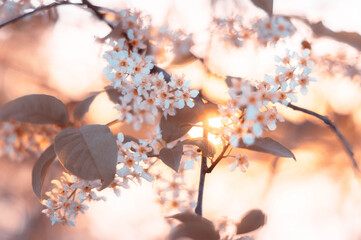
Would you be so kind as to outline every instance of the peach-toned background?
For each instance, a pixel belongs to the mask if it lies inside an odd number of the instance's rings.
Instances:
[[[214,221],[223,217],[237,220],[250,208],[260,208],[268,215],[268,223],[252,235],[261,240],[272,239],[284,240],[293,239],[345,239],[354,240],[361,239],[361,185],[354,173],[347,155],[339,141],[330,129],[317,119],[286,109],[281,109],[286,119],[271,136],[293,150],[298,162],[288,159],[279,159],[263,154],[247,152],[250,166],[246,174],[239,171],[230,172],[227,167],[230,162],[224,161],[206,180],[204,203],[204,216]],[[59,18],[56,23],[50,23],[39,18],[26,20],[0,30],[0,103],[30,93],[52,93],[65,102],[84,98],[89,92],[100,90],[104,85],[102,70],[105,64],[102,58],[102,46],[96,43],[95,38],[105,36],[109,30],[105,24],[95,19],[90,13],[72,6],[61,6],[59,10]],[[146,182],[141,186],[134,185],[128,190],[124,190],[119,198],[109,191],[103,192],[108,201],[91,203],[86,214],[78,217],[76,227],[62,226],[50,226],[49,220],[40,213],[41,207],[31,189],[31,161],[16,162],[1,158],[0,168],[0,239],[151,239],[164,239],[169,230],[159,207],[155,202],[156,197],[151,184]],[[360,160],[361,105],[360,72],[352,78],[341,74],[327,74],[316,67],[314,75],[319,81],[311,84],[309,93],[306,97],[300,96],[298,105],[330,116],[353,145],[356,159]],[[151,15],[155,25],[168,24],[175,29],[181,28],[194,33],[195,45],[192,52],[204,54],[211,8],[208,0],[195,0],[169,1],[165,0],[119,1],[101,0],[93,3],[117,9],[128,7],[140,9]],[[312,21],[322,20],[328,27],[336,31],[354,31],[361,34],[361,2],[356,0],[338,1],[322,0],[316,1],[276,0],[273,8],[276,14],[303,15]],[[266,74],[274,71],[274,50],[250,47],[239,50],[227,47],[217,41],[211,46],[209,67],[221,73],[260,79]],[[208,97],[220,101],[226,100],[226,84],[216,79],[208,79],[198,62],[194,62],[188,66],[169,69],[174,73],[185,73],[187,79],[195,80],[192,84],[197,88],[203,86]],[[360,53],[348,46],[325,38],[314,41],[314,51],[315,55],[345,53],[347,61],[359,57]],[[87,117],[89,122],[106,123],[116,118],[116,113],[105,95],[100,95],[93,104]],[[277,53],[282,53],[285,46],[291,46],[311,33],[302,27],[301,35],[281,46]],[[225,8],[218,10],[227,14],[233,1],[221,1]],[[249,2],[244,6],[254,10],[246,14],[257,16],[263,14],[253,8]]]

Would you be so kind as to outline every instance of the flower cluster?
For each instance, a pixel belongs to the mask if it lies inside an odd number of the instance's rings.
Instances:
[[[155,27],[151,28],[151,33],[149,41],[150,45],[150,52],[154,57],[156,64],[168,64],[173,63],[175,64],[182,63],[183,60],[189,57],[190,52],[189,51],[193,44],[192,34],[185,34],[182,30],[174,31],[170,30],[167,26],[162,26],[157,28]]]
[[[213,21],[216,27],[217,32],[222,35],[222,39],[226,42],[236,47],[242,47],[245,40],[252,38],[256,39],[257,38],[259,42],[265,45],[268,43],[277,43],[281,38],[285,38],[291,36],[295,31],[294,26],[286,19],[280,16],[274,16],[261,19],[257,21],[253,24],[252,28],[245,27],[242,23],[242,19],[240,16],[236,16],[232,18],[215,18]]]
[[[184,148],[182,160],[184,163],[184,165],[182,166],[184,170],[192,169],[195,163],[195,162],[199,162],[201,156],[200,152],[197,151],[194,146],[184,146],[185,150]]]
[[[196,204],[195,199],[197,191],[193,188],[187,185],[185,180],[185,176],[183,172],[173,173],[171,177],[159,174],[155,174],[154,188],[158,196],[158,202],[161,206],[163,211],[168,215],[181,212],[192,211]]]
[[[243,155],[235,155],[237,156],[233,157],[235,160],[235,162],[231,165],[230,165],[229,169],[232,171],[237,167],[239,166],[242,172],[246,172],[246,170],[249,166],[249,162],[248,161],[247,156]]]
[[[293,25],[286,19],[280,16],[271,16],[273,17],[263,19],[255,23],[254,27],[257,31],[257,35],[258,39],[261,43],[266,44],[270,42],[274,43],[278,42],[279,39],[291,36],[295,31],[295,29]]]
[[[148,22],[146,21],[147,17],[145,16],[141,16],[141,12],[135,12],[127,9],[117,12],[113,18],[113,22],[116,26],[115,28],[108,37],[112,39],[119,39],[121,38],[124,42],[124,48],[132,50],[134,52],[140,53],[145,51],[147,47],[147,42],[150,36],[150,27]],[[112,45],[116,50],[119,46]]]
[[[109,65],[104,69],[104,73],[113,87],[119,91],[119,96],[120,104],[115,107],[120,113],[119,120],[133,123],[134,129],[139,129],[142,123],[154,124],[156,115],[158,114],[158,108],[160,108],[166,118],[167,115],[175,115],[175,109],[181,109],[186,105],[193,108],[194,104],[192,99],[198,95],[198,90],[189,90],[190,81],[185,81],[183,76],[171,76],[170,80],[165,78],[163,72],[151,74],[149,73],[154,66],[150,57],[141,55],[126,48],[125,39],[121,37],[113,47],[113,49],[105,52],[104,57],[108,62]]]
[[[47,200],[43,200],[42,203],[46,208],[42,212],[46,214],[51,220],[51,224],[60,223],[68,224],[74,226],[75,224],[74,220],[80,212],[83,213],[88,207],[84,202],[95,200],[93,201],[105,200],[105,198],[97,196],[97,188],[101,187],[100,181],[88,181],[82,180],[73,175],[70,175],[64,172],[62,177],[58,180],[53,180],[52,183],[56,185],[50,192],[45,193],[49,197]]]
[[[248,145],[252,145],[257,137],[262,136],[264,129],[275,130],[277,120],[283,120],[282,116],[277,113],[277,108],[273,105],[276,103],[281,103],[286,105],[290,102],[298,100],[295,95],[299,89],[303,94],[307,94],[307,87],[310,81],[315,81],[315,79],[310,77],[313,64],[309,59],[310,49],[304,49],[300,57],[298,54],[287,51],[285,56],[281,57],[276,57],[276,60],[279,64],[276,69],[276,74],[272,76],[265,75],[264,81],[257,82],[253,84],[249,80],[240,78],[230,77],[227,78],[228,85],[230,85],[229,93],[231,100],[227,103],[226,107],[219,106],[219,111],[222,117],[222,121],[224,125],[223,137],[229,137],[230,143],[234,146],[239,146],[239,139],[242,139],[243,143]]]
[[[0,133],[1,137],[0,142],[0,156],[7,157],[11,159],[20,161],[32,155],[35,156],[39,156],[45,149],[49,145],[51,141],[60,130],[56,126],[38,125],[32,125],[11,120],[12,121],[0,122]]]
[[[242,23],[242,18],[239,16],[237,16],[233,18],[224,19],[226,18],[215,18],[213,21],[216,27],[217,32],[222,35],[222,39],[227,43],[231,44],[233,46],[238,47],[242,47],[245,39],[248,39],[251,35],[253,33],[251,29],[246,28]]]
[[[142,140],[138,140],[138,142],[133,141],[129,141],[125,142],[123,133],[119,133],[117,137],[118,153],[118,166],[116,176],[122,179],[136,179],[139,183],[141,178],[143,178],[151,182],[153,179],[152,175],[149,172],[150,159],[148,159],[148,155],[153,150],[147,142]]]

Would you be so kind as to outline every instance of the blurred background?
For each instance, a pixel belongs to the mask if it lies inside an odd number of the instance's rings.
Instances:
[[[321,121],[307,115],[280,106],[279,110],[287,121],[279,124],[276,131],[268,134],[292,150],[297,160],[278,158],[269,155],[242,150],[248,157],[250,165],[246,173],[239,171],[229,171],[230,162],[224,161],[206,178],[204,201],[204,216],[214,222],[226,217],[237,222],[244,213],[253,208],[262,209],[267,216],[267,225],[251,234],[256,239],[316,239],[361,239],[361,194],[360,175],[354,173],[350,159],[336,135]],[[237,15],[247,18],[265,17],[265,13],[256,7],[248,0],[194,0],[134,0],[122,1],[98,0],[91,3],[117,10],[128,8],[139,9],[152,17],[152,23],[156,26],[166,25],[175,30],[181,29],[192,36],[194,43],[191,52],[202,58],[208,56],[207,67],[220,76],[232,75],[246,77],[250,79],[263,79],[264,74],[272,74],[275,70],[274,56],[283,54],[285,48],[298,49],[301,41],[306,40],[312,44],[312,56],[315,63],[312,74],[318,81],[309,85],[309,93],[305,96],[299,95],[297,105],[330,117],[353,146],[356,160],[360,163],[361,153],[360,143],[361,121],[361,72],[360,49],[327,37],[316,36],[310,27],[302,20],[291,20],[298,30],[293,37],[274,46],[264,46],[249,42],[239,49],[226,44],[217,35],[209,36],[213,16],[222,17]],[[49,11],[26,18],[0,29],[0,104],[30,93],[42,93],[54,95],[66,103],[83,99],[91,92],[100,90],[106,85],[102,71],[106,64],[102,57],[103,46],[95,40],[106,35],[111,31],[106,24],[98,20],[89,12],[74,6],[59,6],[56,11]],[[151,183],[145,182],[140,186],[134,184],[130,189],[122,190],[121,196],[117,197],[110,191],[104,190],[107,201],[89,203],[89,210],[77,218],[76,227],[57,225],[51,226],[49,219],[41,212],[42,206],[31,190],[31,170],[36,158],[1,157],[0,163],[0,239],[110,239],[165,239],[170,230],[159,205]],[[336,32],[345,31],[361,34],[361,2],[356,0],[322,0],[316,1],[274,0],[274,13],[287,16],[301,16],[313,23],[320,21],[328,28]],[[227,87],[223,80],[209,75],[200,61],[194,60],[181,65],[163,65],[170,73],[185,74],[195,88],[202,89],[208,98],[221,103],[227,100]],[[117,113],[105,94],[101,94],[92,105],[85,119],[91,123],[106,123],[116,118]],[[15,7],[14,13],[4,6],[10,1],[1,0],[0,5],[0,24],[22,12]],[[56,176],[61,169],[53,169],[50,175]],[[195,177],[193,185],[199,185]],[[28,1],[36,6],[37,1]],[[209,47],[210,36],[212,41]]]

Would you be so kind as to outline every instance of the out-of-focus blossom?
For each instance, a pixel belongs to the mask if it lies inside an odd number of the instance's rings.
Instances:
[[[257,35],[258,39],[261,43],[266,44],[270,42],[275,43],[282,38],[288,37],[294,34],[295,30],[296,30],[292,24],[286,19],[280,16],[271,16],[273,17],[268,17],[264,19],[260,20],[254,24],[254,27],[257,31]]]

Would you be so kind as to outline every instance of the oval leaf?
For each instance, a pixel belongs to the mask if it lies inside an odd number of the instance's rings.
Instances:
[[[282,157],[286,157],[296,159],[293,153],[287,148],[278,142],[272,139],[272,138],[267,137],[265,138],[256,138],[254,144],[250,145],[247,145],[243,143],[242,138],[238,143],[238,148],[244,148],[249,150],[267,153]]]
[[[200,216],[196,215],[192,213],[180,213],[170,217],[180,220],[182,223],[175,227],[168,238],[170,240],[176,240],[185,237],[191,238],[195,240],[216,240],[220,239],[219,233],[216,231],[212,222]]]
[[[266,216],[261,210],[255,209],[253,210],[251,210],[248,212],[246,214],[241,221],[241,222],[237,224],[237,234],[244,234],[255,230],[263,226],[266,222]]]
[[[22,122],[38,124],[52,124],[65,125],[68,121],[68,113],[66,107],[63,102],[53,96],[41,94],[33,94],[20,97],[7,103],[0,108],[0,119],[5,121],[13,119]]]
[[[88,180],[102,179],[103,181],[101,189],[105,188],[113,181],[116,170],[117,160],[117,145],[114,137],[108,126],[104,125],[86,125],[78,129],[68,128],[60,132],[55,138],[55,151],[60,161],[65,168],[73,174],[83,179]]]
[[[260,8],[264,10],[269,16],[272,16],[273,12],[273,0],[251,0],[254,4],[255,5]]]
[[[111,101],[115,104],[121,104],[120,97],[123,96],[121,92],[117,89],[116,89],[111,86],[108,86],[104,88],[107,95],[110,101]]]
[[[52,144],[42,153],[40,157],[35,164],[32,171],[32,184],[33,190],[36,195],[39,199],[42,199],[42,192],[44,180],[49,167],[53,162],[56,156],[55,150],[54,149],[54,145]]]
[[[189,212],[183,212],[185,213],[180,213],[167,217],[168,218],[173,218],[178,220],[182,222],[183,223],[195,222],[204,221],[209,222],[207,223],[212,224],[212,222],[205,218],[196,214]]]
[[[183,145],[177,145],[171,149],[169,148],[162,148],[159,153],[159,157],[165,164],[171,168],[176,171],[178,171],[179,167],[183,152]]]
[[[160,122],[160,127],[163,141],[164,140],[167,142],[171,142],[185,135],[192,127],[190,124],[195,124],[201,121],[201,116],[203,111],[204,103],[200,100],[195,100],[195,104],[193,108],[185,107],[181,109],[177,109],[175,116],[168,116],[166,119],[163,115]]]
[[[215,147],[214,146],[211,142],[206,140],[202,138],[196,138],[192,139],[188,139],[181,142],[176,145],[192,145],[197,146],[201,149],[203,153],[207,152],[207,157],[212,157],[215,155],[216,151]]]
[[[91,105],[95,98],[100,92],[97,92],[95,93],[83,100],[78,103],[75,108],[73,114],[74,119],[78,121],[79,119],[80,121],[89,110],[90,105]]]

